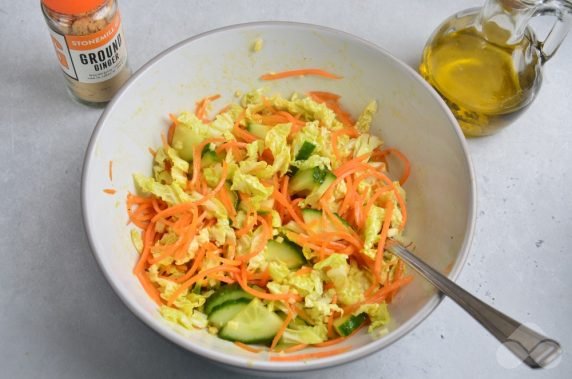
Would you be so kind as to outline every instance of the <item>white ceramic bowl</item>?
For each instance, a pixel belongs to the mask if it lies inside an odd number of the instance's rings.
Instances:
[[[82,184],[82,201],[85,225],[93,251],[107,279],[131,311],[160,334],[192,352],[229,367],[265,373],[290,373],[325,368],[355,360],[381,350],[409,332],[432,312],[441,300],[431,286],[420,277],[398,294],[390,308],[393,317],[388,334],[374,341],[364,332],[346,341],[355,348],[343,354],[304,362],[269,362],[267,357],[254,355],[203,331],[188,332],[161,320],[155,304],[149,299],[132,273],[137,255],[130,241],[125,202],[127,191],[133,191],[132,172],[151,173],[151,159],[147,148],[160,145],[160,133],[168,127],[167,113],[194,109],[195,100],[217,92],[224,96],[216,102],[221,105],[236,100],[233,95],[238,89],[242,92],[261,87],[286,95],[294,91],[304,93],[310,90],[332,91],[341,94],[343,105],[355,115],[372,99],[378,99],[380,109],[374,120],[372,132],[381,136],[388,146],[396,146],[408,156],[412,163],[411,177],[405,187],[407,191],[409,220],[406,235],[416,243],[418,255],[454,279],[464,263],[473,230],[475,211],[475,182],[464,139],[456,121],[438,95],[409,67],[375,45],[340,31],[304,24],[269,22],[232,26],[193,37],[174,46],[153,59],[135,74],[110,103],[98,122],[86,153]],[[263,83],[257,79],[263,73],[302,67],[319,67],[343,76],[343,80],[328,80],[312,77],[299,78]],[[251,53],[250,46],[258,36],[264,40],[263,50]],[[113,183],[108,178],[108,162],[114,161]],[[111,187],[119,190],[115,196],[104,194],[102,190]]]

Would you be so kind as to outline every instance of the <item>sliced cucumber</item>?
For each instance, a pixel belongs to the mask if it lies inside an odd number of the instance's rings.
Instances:
[[[290,269],[296,269],[307,263],[302,251],[302,248],[288,239],[284,238],[283,242],[278,242],[274,240],[268,241],[265,254],[267,261],[279,261],[284,263]]]
[[[240,298],[235,300],[230,300],[216,306],[212,309],[208,317],[209,322],[214,326],[220,329],[231,319],[249,304],[251,300],[244,298]]]
[[[287,172],[286,173],[287,176],[292,177],[300,170],[298,168],[294,166],[290,166]]]
[[[283,321],[277,314],[267,309],[264,305],[258,298],[254,298],[250,303],[236,314],[233,318],[229,320],[219,333],[219,337],[232,341],[238,341],[244,343],[270,343],[282,325]]]
[[[308,208],[306,208],[301,210],[302,216],[305,224],[312,223],[316,222],[322,219],[322,214],[323,214],[321,210],[319,210]]]
[[[305,170],[298,170],[293,176],[289,183],[289,192],[293,194],[296,193],[309,193],[313,189],[318,187],[320,183],[314,181],[313,173],[313,169],[309,169]]]
[[[264,124],[252,123],[252,122],[247,125],[247,131],[257,137],[263,139],[267,136],[266,135],[271,128],[271,126],[263,125]]]
[[[315,191],[319,199],[323,195],[336,179],[336,176],[332,173],[328,171],[323,179],[322,183]]]
[[[316,145],[307,141],[304,141],[296,156],[295,155],[295,160],[307,160],[315,149]]]
[[[301,170],[297,171],[293,176],[289,184],[289,191],[292,193],[307,193],[316,190],[321,189],[324,184],[329,183],[324,189],[324,192],[336,177],[328,169],[322,169],[318,167],[313,167],[315,168]]]
[[[213,165],[222,161],[222,159],[215,151],[208,149],[207,150],[203,150],[201,162],[201,166],[202,168],[209,167]]]
[[[365,322],[367,318],[367,313],[361,313],[357,315],[347,315],[342,317],[334,322],[334,327],[340,336],[348,336]]]
[[[233,284],[220,287],[214,294],[209,297],[205,303],[204,308],[205,313],[208,315],[213,311],[215,307],[232,300],[245,299],[249,300],[254,297],[242,290],[238,284]]]
[[[338,230],[331,220],[329,219],[322,221],[322,212],[323,211],[309,208],[301,210],[304,223],[315,233],[319,233],[334,232]],[[350,229],[351,229],[351,225],[344,219],[336,213],[333,213],[343,225]]]
[[[298,329],[301,327],[306,327],[310,325],[300,317],[296,317],[292,319],[293,320],[289,323],[288,327],[294,329]]]
[[[194,149],[204,138],[195,132],[189,127],[179,123],[175,128],[172,141],[172,145],[177,152],[180,157],[185,160],[189,162],[193,160],[193,155]]]

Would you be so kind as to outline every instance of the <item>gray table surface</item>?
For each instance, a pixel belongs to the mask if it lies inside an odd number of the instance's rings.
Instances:
[[[125,307],[106,282],[93,258],[83,229],[80,204],[80,180],[83,154],[101,110],[79,105],[68,98],[37,1],[0,2],[0,192],[0,247],[2,262],[0,278],[0,378],[141,378],[178,377],[217,378],[231,374],[168,342],[138,321]],[[478,211],[476,233],[467,264],[458,282],[475,294],[523,322],[531,323],[562,342],[565,355],[556,367],[539,372],[530,371],[504,354],[495,340],[451,301],[445,300],[425,322],[407,336],[381,352],[327,374],[332,378],[402,378],[421,377],[562,378],[572,376],[572,357],[568,350],[572,344],[572,259],[570,249],[572,241],[572,177],[569,170],[572,163],[571,91],[572,87],[572,37],[567,39],[554,59],[546,65],[543,88],[533,105],[515,124],[494,137],[468,141],[478,183]],[[287,20],[321,24],[343,30],[375,42],[415,68],[426,39],[441,20],[461,9],[479,5],[480,1],[341,1],[293,0],[288,2],[270,1],[162,1],[140,0],[120,3],[131,65],[135,70],[158,53],[184,38],[221,26],[259,20]],[[307,377],[323,377],[318,372]]]

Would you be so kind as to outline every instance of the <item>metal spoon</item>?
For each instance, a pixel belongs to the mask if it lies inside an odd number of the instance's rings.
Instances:
[[[523,362],[531,368],[544,368],[561,355],[561,348],[559,343],[536,332],[516,321],[481,301],[438,272],[396,241],[392,241],[387,246],[388,250],[401,258],[423,276],[443,293],[453,300],[472,316]]]

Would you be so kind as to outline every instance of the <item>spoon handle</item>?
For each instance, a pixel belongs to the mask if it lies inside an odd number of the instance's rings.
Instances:
[[[523,362],[532,368],[540,368],[545,367],[556,359],[561,353],[561,348],[559,343],[536,332],[486,304],[469,293],[428,265],[404,247],[393,240],[386,249],[400,257],[422,275],[437,288],[463,308]]]

